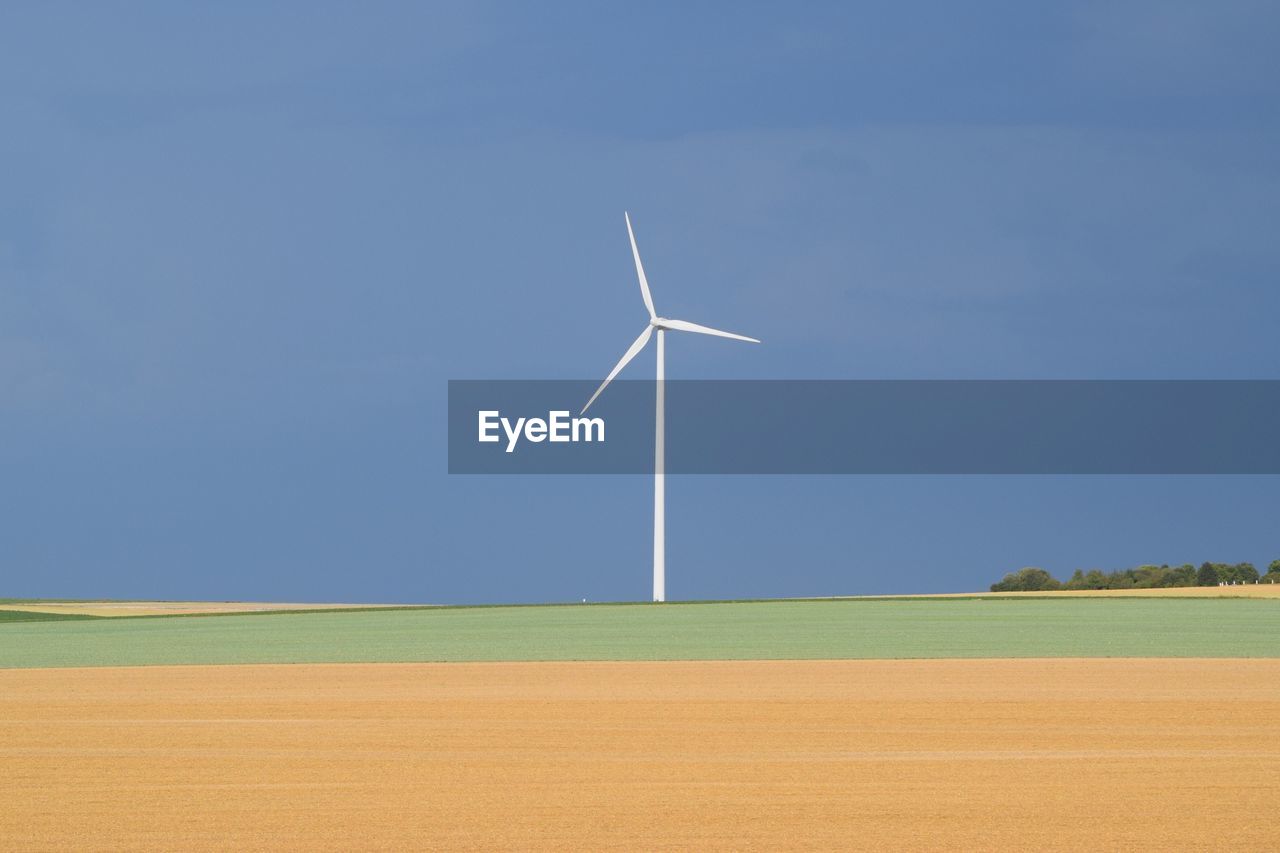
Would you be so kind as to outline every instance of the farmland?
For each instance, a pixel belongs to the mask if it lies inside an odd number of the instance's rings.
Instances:
[[[962,848],[977,849],[1274,849],[1280,842],[1270,797],[1280,784],[1280,751],[1270,737],[1280,708],[1280,598],[1254,597],[1003,595],[670,604],[324,609],[304,606],[173,603],[0,604],[0,758],[10,770],[0,781],[0,834],[9,849],[405,849],[414,848],[609,849]]]
[[[297,603],[218,601],[128,601],[94,600],[0,599],[0,610],[36,613],[105,617],[202,615],[237,613],[290,612],[305,610],[366,609],[390,606],[368,604],[358,605],[323,603]]]
[[[1280,657],[1280,599],[1090,598],[1001,598],[875,599],[630,605],[429,608],[12,622],[0,625],[0,668],[135,665],[601,660],[840,659],[1092,657]]]
[[[0,623],[33,622],[38,622],[69,620],[79,620],[88,619],[94,617],[79,613],[46,613],[28,610],[20,610],[0,609]]]
[[[1280,786],[1280,749],[1272,736],[1280,707],[1280,661],[1274,660],[1057,660],[776,661],[418,664],[120,668],[0,671],[0,753],[8,770],[0,782],[0,835],[10,850],[83,849],[728,849],[1275,849],[1280,843],[1272,795]]]

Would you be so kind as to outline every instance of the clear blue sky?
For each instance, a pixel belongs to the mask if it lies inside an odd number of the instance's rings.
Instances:
[[[631,210],[660,312],[762,337],[759,348],[688,336],[668,343],[669,375],[678,378],[1277,378],[1280,374],[1280,13],[1273,3],[1116,2],[1067,3],[634,4],[7,3],[0,14],[0,595],[466,602],[641,598],[648,596],[651,488],[648,478],[452,478],[445,474],[444,387],[448,378],[595,378],[603,375],[644,323],[621,216]],[[669,484],[668,592],[672,598],[973,590],[1024,564],[1051,569],[1280,558],[1280,482],[1275,478],[679,478]],[[651,350],[627,375],[650,375]]]

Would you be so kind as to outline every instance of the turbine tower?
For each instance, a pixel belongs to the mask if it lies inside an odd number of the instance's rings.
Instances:
[[[715,329],[686,321],[663,318],[657,315],[628,214],[624,212],[626,224],[642,297],[649,315],[649,322],[581,410],[580,414],[584,413],[613,379],[645,346],[656,329],[655,469],[654,474],[653,593],[654,602],[665,602],[665,468],[664,453],[665,366],[664,337],[667,330],[683,331],[716,336],[760,344],[757,339]]]

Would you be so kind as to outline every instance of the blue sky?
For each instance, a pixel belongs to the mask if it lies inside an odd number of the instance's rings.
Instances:
[[[448,378],[594,378],[604,374],[644,323],[621,216],[631,210],[660,312],[762,337],[757,349],[689,337],[668,342],[669,375],[678,378],[1277,378],[1280,263],[1280,13],[1268,2],[1175,2],[734,4],[443,4],[6,4],[0,17],[0,595],[463,602],[643,598],[648,591],[651,485],[645,477],[462,478],[445,474],[444,387]],[[1051,569],[1280,558],[1277,478],[815,478],[679,477],[669,484],[668,593],[674,598],[969,590],[1029,563]],[[650,352],[627,375],[648,375]]]

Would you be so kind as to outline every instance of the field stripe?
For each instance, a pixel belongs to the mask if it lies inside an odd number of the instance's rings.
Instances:
[[[30,611],[21,609],[0,609],[0,625],[21,622],[43,622],[65,620],[82,620],[98,618],[94,616],[78,613],[57,613]]]
[[[189,664],[367,662],[454,662],[514,660],[708,660],[1087,657],[1280,657],[1280,600],[1102,599],[1075,599],[778,601],[774,602],[643,605],[453,608],[351,612],[317,612],[201,618],[140,618],[5,624],[0,627],[0,668]]]

